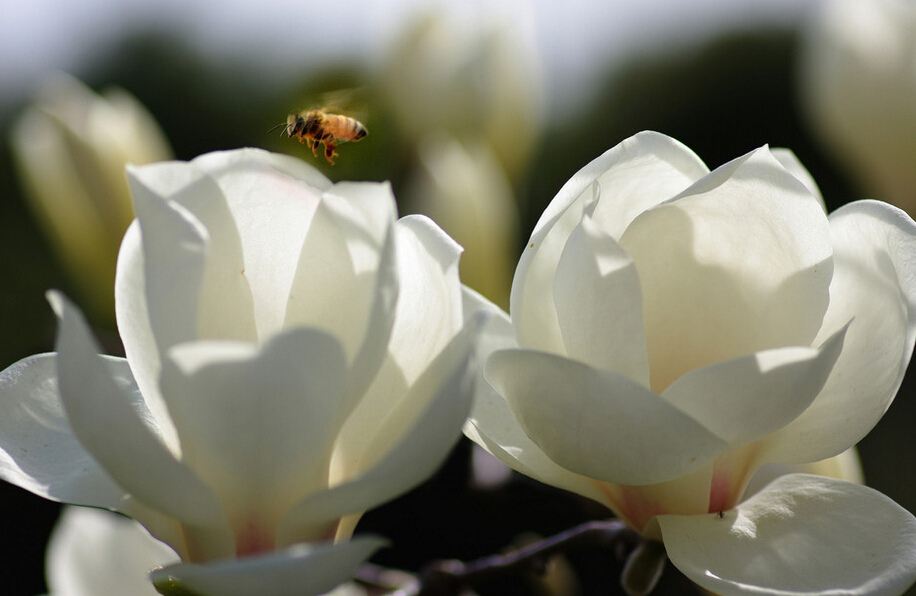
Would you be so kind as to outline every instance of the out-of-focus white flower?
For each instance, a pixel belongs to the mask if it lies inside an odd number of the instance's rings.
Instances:
[[[170,547],[152,537],[138,522],[104,510],[80,507],[65,507],[50,538],[47,552],[46,573],[50,596],[157,596],[158,592],[148,579],[149,570],[178,561],[178,556]],[[351,581],[336,588],[327,596],[366,596],[366,591]]]
[[[570,179],[543,213],[519,262],[512,288],[511,316],[491,320],[478,349],[488,361],[466,434],[517,471],[599,501],[648,538],[662,540],[672,562],[698,585],[720,594],[900,594],[916,579],[916,519],[890,499],[863,485],[807,474],[784,474],[745,501],[745,491],[754,472],[763,465],[814,462],[840,454],[860,440],[883,415],[897,392],[913,350],[916,314],[916,226],[900,209],[875,201],[855,202],[827,216],[816,186],[794,156],[786,150],[758,149],[711,172],[689,149],[665,135],[640,132],[590,163]]]
[[[382,72],[381,85],[398,118],[401,128],[411,139],[418,140],[432,131],[442,131],[460,140],[482,138],[490,147],[509,176],[513,177],[526,166],[540,128],[544,102],[543,83],[532,40],[531,17],[523,3],[511,3],[512,10],[500,12],[493,7],[474,15],[453,10],[428,13],[417,19],[397,43]]]
[[[512,276],[516,262],[519,222],[518,210],[511,186],[488,146],[481,142],[466,145],[444,134],[431,134],[423,139],[418,145],[419,167],[406,193],[406,207],[428,215],[464,247],[460,268],[461,279],[467,285],[502,306],[507,307]]]
[[[460,247],[424,216],[410,216],[397,221],[391,187],[378,183],[331,183],[311,167],[295,159],[253,149],[203,155],[190,162],[170,162],[128,169],[137,215],[122,243],[115,286],[118,323],[127,359],[100,356],[79,311],[56,292],[49,297],[60,319],[56,353],[28,357],[0,373],[0,477],[49,499],[119,511],[133,518],[176,551],[183,561],[152,574],[159,591],[224,596],[259,594],[300,596],[325,592],[342,582],[384,541],[373,537],[349,538],[361,513],[415,486],[433,472],[456,441],[469,408],[474,375],[470,349],[476,318],[466,317],[457,269]]]
[[[899,206],[912,214],[916,213],[916,4],[908,0],[823,0],[804,33],[800,60],[799,83],[805,113],[826,147],[844,162],[869,196],[878,196]]]
[[[50,596],[95,596],[106,595],[129,596],[156,596],[157,592],[148,579],[149,570],[179,561],[177,554],[165,544],[155,539],[137,522],[105,510],[77,507],[68,507],[63,510],[51,536],[47,550],[46,573]]]
[[[167,141],[152,117],[132,95],[121,89],[112,89],[99,96],[73,78],[60,73],[42,89],[35,104],[27,109],[12,128],[12,148],[24,191],[55,249],[94,314],[110,320],[113,316],[113,292],[115,265],[121,238],[134,216],[124,168],[127,163],[140,164],[169,159],[171,154]]]

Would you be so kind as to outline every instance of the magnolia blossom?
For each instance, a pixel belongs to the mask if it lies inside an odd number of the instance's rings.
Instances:
[[[879,196],[905,209],[911,214],[916,214],[916,4],[909,0],[825,0],[819,4],[804,32],[800,55],[799,86],[806,116],[822,139],[825,147],[843,161],[866,192]]]
[[[474,10],[458,3],[424,13],[406,29],[388,57],[380,77],[381,89],[398,119],[400,129],[416,143],[431,131],[442,131],[463,140],[467,138],[482,139],[487,143],[508,175],[513,177],[526,167],[540,128],[545,95],[533,39],[533,16],[527,2],[489,4],[484,10]]]
[[[424,216],[395,219],[395,202],[387,183],[331,183],[304,162],[254,149],[207,154],[193,160],[128,168],[138,219],[130,226],[120,250],[115,290],[118,323],[127,358],[101,357],[79,311],[57,292],[49,296],[60,321],[56,353],[28,357],[0,373],[0,477],[49,499],[115,510],[134,518],[178,554],[183,562],[152,573],[159,591],[223,596],[261,594],[301,596],[327,591],[349,577],[356,565],[384,543],[380,538],[358,537],[348,542],[360,513],[413,487],[432,473],[456,441],[469,408],[474,376],[470,363],[474,319],[466,318],[457,270],[460,247]]]
[[[478,349],[487,357],[484,383],[464,432],[520,473],[599,501],[648,538],[662,541],[673,564],[699,585],[718,594],[900,594],[916,577],[916,519],[888,498],[860,484],[806,474],[784,474],[748,498],[746,487],[760,466],[814,462],[843,453],[870,430],[891,404],[913,351],[916,310],[916,224],[899,209],[873,200],[853,203],[827,216],[815,184],[789,151],[760,148],[711,172],[688,148],[661,134],[645,132],[628,139],[584,167],[562,188],[541,217],[519,262],[512,288],[511,316],[490,320]]]
[[[121,238],[134,216],[124,169],[126,163],[140,164],[169,159],[171,154],[167,141],[153,118],[135,98],[124,90],[114,88],[99,96],[71,76],[58,74],[42,89],[35,104],[27,109],[12,128],[12,148],[23,189],[61,260],[82,292],[86,303],[96,315],[109,319],[114,315],[112,301],[116,258]]]
[[[50,596],[156,596],[157,591],[147,578],[148,570],[178,561],[178,555],[165,544],[153,538],[139,523],[119,515],[99,509],[80,507],[65,507],[54,529],[48,544],[46,563],[46,575]],[[333,596],[365,596],[367,592],[354,583],[347,583],[332,591]]]
[[[46,576],[50,596],[98,596],[103,595],[132,596],[156,596],[157,592],[146,576],[152,568],[179,561],[177,554],[165,544],[152,538],[141,525],[134,521],[110,512],[97,509],[78,507],[66,507],[62,512],[49,540],[46,559]]]

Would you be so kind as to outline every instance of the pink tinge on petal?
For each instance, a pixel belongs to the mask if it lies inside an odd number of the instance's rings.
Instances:
[[[236,557],[242,557],[248,555],[255,555],[267,552],[271,552],[275,550],[275,536],[273,530],[266,528],[263,524],[253,520],[249,520],[236,534]]]
[[[708,513],[722,512],[730,508],[733,504],[733,498],[730,491],[731,484],[731,479],[729,474],[721,469],[717,469],[713,477],[710,488],[709,504]]]
[[[648,523],[652,518],[669,512],[661,502],[655,499],[648,498],[642,487],[611,484],[597,481],[596,484],[606,496],[609,501],[608,505],[618,517],[639,532],[643,531]]]

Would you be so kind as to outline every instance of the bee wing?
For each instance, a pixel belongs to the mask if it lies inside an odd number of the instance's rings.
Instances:
[[[369,118],[366,96],[367,89],[365,86],[339,89],[324,92],[319,95],[318,109],[330,114],[337,114],[353,118],[364,124]]]

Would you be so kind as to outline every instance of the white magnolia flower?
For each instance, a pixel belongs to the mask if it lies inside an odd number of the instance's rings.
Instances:
[[[804,33],[800,56],[799,84],[806,115],[827,148],[842,160],[869,195],[879,196],[916,215],[916,4],[910,0],[822,0]]]
[[[350,576],[354,567],[383,543],[375,537],[359,537],[347,543],[360,513],[413,487],[432,473],[456,441],[469,408],[473,377],[469,349],[474,326],[466,323],[457,271],[460,248],[427,218],[414,216],[395,221],[395,202],[387,183],[331,183],[304,162],[254,149],[207,154],[188,163],[173,162],[128,169],[138,218],[129,228],[119,254],[116,288],[117,317],[127,359],[100,356],[80,313],[58,293],[49,296],[60,321],[56,353],[27,357],[0,374],[0,477],[49,499],[119,511],[133,518],[177,552],[183,562],[152,574],[160,591],[180,580],[181,588],[205,595],[301,595],[325,592]]]
[[[54,247],[94,313],[110,319],[113,315],[112,292],[118,248],[124,233],[134,216],[124,168],[126,163],[143,164],[172,158],[166,138],[152,117],[132,95],[121,89],[110,89],[102,95],[96,94],[74,78],[59,73],[42,89],[35,104],[27,109],[12,127],[12,148],[23,189]]]
[[[662,134],[645,132],[626,140],[581,169],[559,192],[542,215],[519,262],[512,289],[511,318],[491,320],[479,350],[490,354],[484,371],[491,387],[482,386],[465,433],[510,466],[539,480],[596,499],[645,536],[663,541],[672,563],[702,587],[720,594],[899,594],[916,578],[916,518],[879,493],[860,484],[805,474],[785,474],[745,501],[743,495],[753,472],[763,465],[815,462],[841,453],[861,439],[886,411],[898,389],[913,350],[916,321],[916,225],[901,210],[872,200],[850,204],[827,217],[816,187],[791,152],[761,148],[711,171],[687,148]]]
[[[526,167],[541,125],[545,94],[535,49],[530,6],[522,1],[489,5],[481,11],[457,3],[424,13],[409,26],[395,45],[380,75],[382,89],[397,117],[402,131],[416,142],[431,131],[442,131],[461,140],[482,138],[492,149],[505,171],[512,177]]]
[[[152,569],[178,561],[178,556],[170,547],[152,537],[139,523],[119,515],[99,509],[80,507],[65,507],[49,539],[46,561],[46,575],[50,596],[156,596],[158,592],[148,579],[146,574]],[[330,593],[334,596],[366,596],[366,591],[354,583],[343,584]]]
[[[157,592],[146,576],[151,569],[178,561],[178,556],[170,547],[155,539],[137,522],[104,510],[80,507],[65,507],[54,529],[48,544],[46,559],[46,575],[50,596],[97,596],[106,595],[129,596],[156,596]]]

